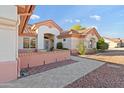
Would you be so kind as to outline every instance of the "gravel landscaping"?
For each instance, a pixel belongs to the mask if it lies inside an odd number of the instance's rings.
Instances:
[[[67,88],[124,88],[124,65],[120,65],[107,63],[97,69],[84,76],[70,84],[65,87]]]
[[[101,61],[109,62],[110,63],[123,64],[124,66],[124,50],[122,50],[123,48],[120,50],[108,50],[102,53],[98,53],[93,55],[83,55],[79,57],[81,57],[93,59]]]

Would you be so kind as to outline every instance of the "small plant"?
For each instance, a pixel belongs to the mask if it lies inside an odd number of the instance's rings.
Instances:
[[[85,43],[80,41],[78,45],[77,46],[77,50],[80,54],[81,55],[85,55],[86,51],[84,44]]]
[[[58,42],[57,45],[57,49],[63,49],[63,45],[62,42]]]

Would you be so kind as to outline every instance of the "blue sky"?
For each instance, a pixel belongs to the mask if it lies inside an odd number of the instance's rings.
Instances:
[[[29,21],[29,24],[31,24],[42,21],[46,20],[51,19],[53,20],[65,30],[69,29],[70,28],[74,25],[76,24],[80,24],[85,27],[92,27],[92,26],[96,27],[98,31],[101,35],[102,36],[112,37],[119,38],[124,38],[124,6],[114,5],[109,6],[105,5],[104,6],[92,5],[80,5],[82,6],[76,5],[57,5],[43,5],[39,6],[36,6],[34,12]]]

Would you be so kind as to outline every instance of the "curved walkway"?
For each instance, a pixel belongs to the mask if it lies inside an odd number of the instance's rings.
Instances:
[[[90,72],[91,72],[104,64],[106,63],[98,61],[87,59],[81,58],[73,56],[71,56],[71,59],[77,61],[79,62],[77,62],[72,64],[57,68],[44,72],[33,75],[23,78],[9,82],[8,83],[0,84],[0,87],[10,87],[8,88],[12,87],[17,88],[17,87],[24,88],[60,88],[64,87],[69,84],[73,82],[83,76],[89,73]]]

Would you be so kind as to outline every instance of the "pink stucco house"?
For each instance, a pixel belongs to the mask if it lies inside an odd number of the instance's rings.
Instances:
[[[97,30],[93,27],[88,27],[90,28],[86,28],[81,30],[75,30],[71,29],[68,31],[62,32],[58,37],[58,41],[63,43],[63,47],[66,48],[70,49],[72,52],[76,52],[77,48],[77,44],[78,45],[80,41],[85,43],[84,44],[84,45],[86,49],[86,53],[91,53],[94,51],[92,50],[96,48],[96,44],[99,38],[101,37]]]
[[[52,20],[48,20],[40,22],[39,22],[32,25],[26,25],[26,27],[23,33],[24,34],[19,35],[18,41],[19,41],[18,45],[19,51],[20,52],[24,50],[30,50],[35,51],[36,49],[39,50],[47,51],[51,49],[53,47],[55,49],[56,49],[57,41],[58,40],[57,37],[61,33],[63,32],[63,29]]]
[[[73,51],[74,50],[76,49],[76,46],[79,41],[84,41],[86,48],[87,46],[87,52],[89,48],[90,49],[96,48],[96,43],[100,37],[100,36],[96,29],[94,28],[88,28],[84,30],[79,31],[71,30],[67,31],[63,31],[63,29],[53,21],[51,20],[47,20],[42,22],[36,23],[32,25],[28,25],[27,23],[31,16],[35,7],[36,6],[30,5],[21,5],[17,6],[0,6],[0,33],[1,31],[0,38],[0,83],[5,82],[16,79],[20,76],[20,70],[24,68],[37,66],[45,64],[48,64],[59,61],[70,59],[70,51],[66,50],[60,51],[56,50],[57,42],[62,42],[64,46],[64,48],[67,48]],[[45,52],[51,49],[52,48],[56,49],[54,50],[56,51],[49,52]]]

